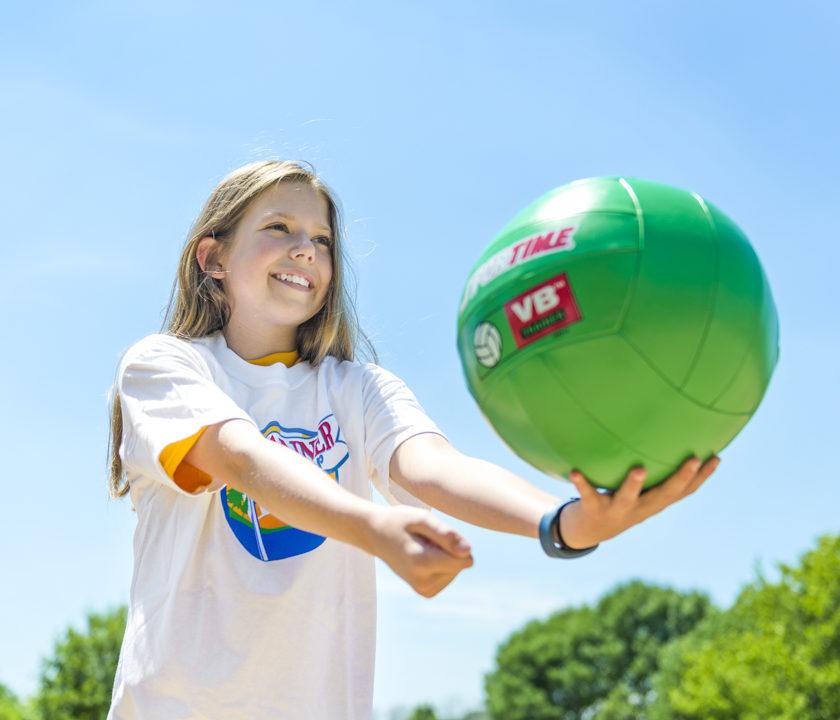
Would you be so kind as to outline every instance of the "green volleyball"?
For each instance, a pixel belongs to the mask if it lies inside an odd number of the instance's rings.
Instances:
[[[648,471],[647,487],[661,482],[692,454],[704,458],[718,453],[732,441],[759,407],[778,359],[778,317],[768,282],[750,242],[732,220],[697,194],[650,181],[625,178],[596,178],[577,181],[549,192],[521,211],[484,251],[469,276],[461,298],[458,319],[458,348],[468,388],[493,428],[514,452],[541,471],[558,478],[577,468],[598,488],[616,489],[632,466],[643,465]]]

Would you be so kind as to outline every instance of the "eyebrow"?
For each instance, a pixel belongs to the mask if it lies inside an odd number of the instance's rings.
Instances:
[[[262,220],[266,221],[272,218],[280,218],[286,220],[291,220],[300,221],[297,216],[285,214],[285,213],[274,211],[268,211]],[[331,237],[332,235],[332,230],[327,226],[317,223],[313,226]]]

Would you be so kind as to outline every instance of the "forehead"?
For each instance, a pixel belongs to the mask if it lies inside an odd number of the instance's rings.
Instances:
[[[251,204],[246,213],[246,217],[256,221],[279,215],[305,223],[327,233],[331,232],[330,221],[329,203],[322,192],[305,183],[291,182],[279,182],[262,192]]]

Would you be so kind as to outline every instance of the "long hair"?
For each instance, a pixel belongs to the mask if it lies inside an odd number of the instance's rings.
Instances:
[[[375,350],[360,328],[345,279],[347,263],[344,251],[341,212],[336,197],[311,167],[293,161],[260,161],[243,166],[226,176],[213,191],[192,227],[181,255],[162,329],[167,334],[187,339],[207,336],[224,329],[231,311],[221,282],[204,272],[196,260],[196,251],[202,238],[212,236],[217,241],[214,245],[215,259],[222,259],[230,249],[238,224],[254,200],[276,183],[287,182],[307,185],[320,193],[327,203],[331,233],[332,278],[323,308],[297,329],[296,345],[301,360],[317,365],[328,355],[341,360],[355,360],[359,343],[364,346],[366,357],[376,360]],[[124,496],[130,490],[119,453],[122,436],[122,412],[117,389],[112,393],[111,424],[109,443],[110,472],[109,491],[114,498]]]

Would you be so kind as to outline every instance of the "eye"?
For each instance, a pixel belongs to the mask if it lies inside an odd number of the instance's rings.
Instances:
[[[313,243],[322,245],[328,248],[332,246],[332,242],[329,236],[321,235],[312,238]]]
[[[277,230],[284,233],[289,233],[288,226],[284,223],[278,222],[272,224],[267,227],[267,229],[272,230]]]

